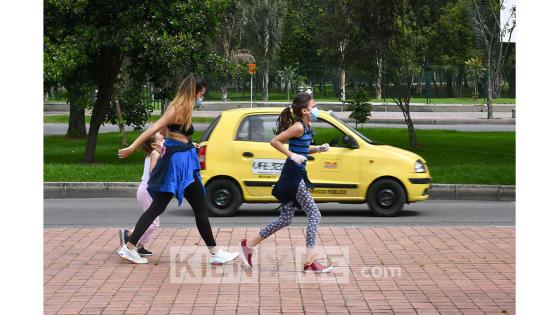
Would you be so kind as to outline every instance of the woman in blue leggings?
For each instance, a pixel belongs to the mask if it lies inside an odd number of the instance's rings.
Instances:
[[[245,266],[250,269],[252,265],[253,248],[272,234],[290,224],[297,208],[303,209],[308,217],[306,236],[307,253],[303,271],[322,273],[332,271],[332,267],[323,265],[316,260],[314,250],[318,225],[322,216],[309,191],[312,186],[305,170],[308,154],[329,151],[329,145],[311,146],[312,139],[311,128],[311,120],[317,120],[320,111],[315,107],[315,103],[310,94],[303,92],[295,96],[291,105],[283,110],[277,120],[277,129],[273,132],[277,135],[270,141],[273,147],[288,157],[284,165],[279,179],[272,192],[281,204],[281,215],[266,226],[253,238],[249,240],[245,239],[240,242]],[[288,150],[283,146],[287,141],[289,145]]]

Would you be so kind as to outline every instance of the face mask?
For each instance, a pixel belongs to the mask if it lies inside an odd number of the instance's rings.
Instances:
[[[203,98],[199,97],[196,99],[195,105],[198,109],[199,108],[202,106],[202,99]]]
[[[319,115],[319,109],[316,107],[314,107],[310,112],[310,116],[311,120],[315,121],[316,120],[318,119]]]

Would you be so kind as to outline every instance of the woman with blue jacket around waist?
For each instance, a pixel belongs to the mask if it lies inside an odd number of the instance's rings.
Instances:
[[[176,95],[164,115],[138,137],[129,147],[119,150],[118,154],[119,158],[125,158],[162,128],[167,128],[163,151],[150,176],[147,189],[153,200],[149,208],[141,215],[132,233],[118,251],[120,257],[131,262],[141,264],[147,263],[147,259],[139,256],[136,245],[144,233],[156,218],[163,213],[170,201],[175,195],[180,205],[184,196],[191,206],[195,215],[196,223],[199,232],[211,253],[209,264],[222,264],[231,261],[237,257],[239,253],[231,253],[217,249],[208,216],[208,211],[205,199],[205,192],[199,172],[200,166],[195,147],[190,139],[194,131],[192,124],[192,114],[196,102],[200,102],[206,89],[206,84],[199,80],[191,73],[181,83]]]
[[[332,271],[332,267],[323,265],[316,260],[314,250],[318,225],[322,216],[308,189],[313,187],[307,176],[306,163],[308,154],[329,151],[329,145],[311,146],[312,139],[311,120],[318,119],[319,111],[310,94],[303,92],[295,96],[291,105],[283,110],[277,120],[277,129],[273,131],[276,135],[270,142],[272,146],[287,157],[279,179],[273,189],[272,193],[281,203],[281,215],[266,226],[253,238],[249,240],[245,239],[240,242],[245,267],[252,268],[253,248],[272,234],[290,224],[297,208],[303,209],[308,217],[306,236],[307,253],[303,271],[322,273]],[[288,148],[284,147],[285,142],[289,144]]]

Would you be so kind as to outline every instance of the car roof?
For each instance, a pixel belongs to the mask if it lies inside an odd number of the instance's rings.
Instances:
[[[285,107],[257,107],[253,108],[239,108],[227,110],[223,111],[223,113],[229,113],[242,115],[250,113],[266,113],[277,114],[281,112]]]

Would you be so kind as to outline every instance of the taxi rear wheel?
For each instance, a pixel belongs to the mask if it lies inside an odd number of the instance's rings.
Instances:
[[[209,210],[211,216],[230,216],[235,214],[242,202],[241,193],[236,184],[229,180],[225,179],[218,179],[211,182],[206,186],[206,200]]]
[[[371,212],[377,216],[397,216],[403,208],[406,200],[406,194],[403,187],[396,181],[389,179],[382,179],[372,184],[368,191],[367,202]]]

